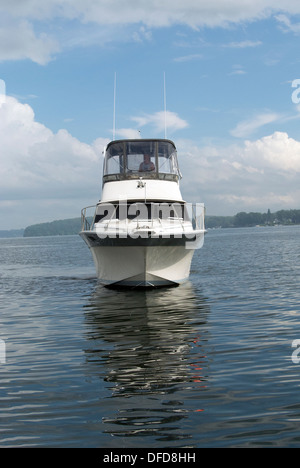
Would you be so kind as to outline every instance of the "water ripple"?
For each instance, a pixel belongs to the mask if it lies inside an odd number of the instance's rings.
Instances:
[[[283,227],[279,228],[245,229],[209,231],[204,248],[195,255],[190,282],[177,288],[146,291],[107,290],[97,283],[90,253],[78,237],[0,240],[0,338],[6,342],[6,363],[0,365],[0,447],[7,447],[199,447],[297,447],[299,443],[300,402],[299,397],[300,367],[292,362],[292,341],[300,338],[299,302],[299,241],[300,227]]]

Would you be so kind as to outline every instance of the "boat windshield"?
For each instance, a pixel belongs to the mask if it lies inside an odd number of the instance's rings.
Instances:
[[[167,140],[124,140],[120,141],[115,141],[109,144],[106,151],[104,165],[104,182],[112,180],[120,180],[143,177],[144,178],[155,178],[162,179],[177,180],[180,176],[178,165],[176,149],[172,141]]]

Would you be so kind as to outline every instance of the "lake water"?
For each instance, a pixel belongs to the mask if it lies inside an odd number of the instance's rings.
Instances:
[[[0,447],[91,447],[112,448],[300,447],[300,365],[297,361],[297,349],[291,346],[300,336],[300,227],[265,228],[216,230],[207,232],[204,248],[195,254],[189,283],[177,288],[146,291],[126,290],[115,291],[101,287],[97,282],[90,252],[79,236],[32,238],[0,239],[0,344],[2,348],[0,367]]]

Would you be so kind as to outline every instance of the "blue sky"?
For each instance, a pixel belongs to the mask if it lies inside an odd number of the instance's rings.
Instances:
[[[102,148],[112,138],[114,77],[117,73],[116,138],[126,138],[141,134],[143,138],[164,137],[163,96],[163,77],[165,72],[168,124],[167,135],[177,146],[183,179],[180,186],[186,201],[205,202],[208,215],[230,215],[242,211],[261,211],[300,208],[300,103],[292,100],[293,82],[300,78],[300,4],[294,0],[283,2],[264,0],[259,1],[189,0],[182,2],[175,0],[110,0],[49,0],[45,2],[34,0],[0,1],[0,78],[6,87],[5,100],[0,99],[0,229],[21,228],[34,223],[79,216],[82,207],[96,203],[101,194]]]

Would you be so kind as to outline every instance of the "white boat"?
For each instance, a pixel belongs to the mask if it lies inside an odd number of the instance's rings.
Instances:
[[[204,203],[191,204],[184,201],[181,194],[179,185],[181,174],[178,165],[177,152],[173,142],[166,139],[139,139],[137,140],[116,140],[109,143],[105,149],[104,160],[102,197],[96,206],[84,208],[82,212],[82,230],[80,234],[91,250],[99,280],[107,286],[144,287],[172,286],[180,284],[188,280],[194,251],[203,246],[205,230],[204,221]],[[89,218],[89,212],[92,208],[94,214]]]

